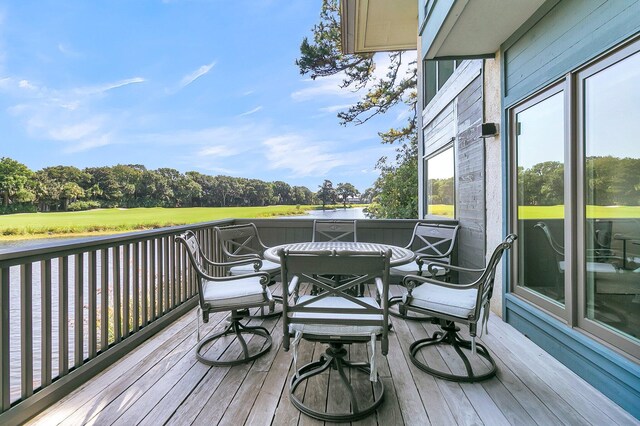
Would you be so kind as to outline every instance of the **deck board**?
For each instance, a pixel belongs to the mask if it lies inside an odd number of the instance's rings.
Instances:
[[[232,367],[209,367],[195,360],[195,312],[190,312],[90,381],[30,421],[30,424],[147,424],[320,425],[324,424],[300,413],[289,401],[288,383],[293,370],[292,353],[282,350],[282,321],[278,318],[251,321],[253,326],[260,324],[271,331],[273,342],[272,350],[254,362]],[[390,334],[390,350],[387,358],[378,358],[378,371],[385,388],[385,400],[375,414],[352,425],[549,424],[639,424],[634,418],[499,318],[491,315],[490,334],[479,339],[491,350],[498,366],[497,377],[481,383],[461,384],[437,379],[421,371],[411,363],[406,350],[413,341],[431,334],[437,328],[433,324],[405,321],[392,317],[393,330]],[[346,394],[335,392],[329,399],[319,386],[336,386],[335,372],[328,372],[300,390],[304,398],[320,408],[345,405]],[[444,349],[419,355],[428,364],[457,370],[461,366],[451,359],[449,350]],[[325,346],[302,341],[299,347],[298,365],[317,359]],[[239,346],[227,339],[210,346],[208,354],[232,356],[240,353]],[[351,359],[363,360],[371,356],[368,344],[349,347]],[[224,314],[215,314],[203,328],[205,332],[224,326]],[[373,391],[368,380],[359,380],[356,386],[359,396]],[[259,344],[259,339],[250,339],[249,345]]]

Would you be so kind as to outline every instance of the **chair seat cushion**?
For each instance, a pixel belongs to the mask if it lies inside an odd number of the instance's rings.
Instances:
[[[243,275],[256,272],[254,269],[253,264],[245,264],[247,265],[242,265],[231,267],[229,271],[231,275]],[[262,259],[262,267],[258,270],[262,272],[267,272],[270,274],[274,274],[280,272],[280,264],[272,262],[268,260]]]
[[[410,263],[390,268],[390,275],[395,276],[418,275],[419,271],[419,266],[415,261]],[[436,276],[443,276],[446,274],[446,270],[444,267],[436,266]],[[425,276],[430,277],[432,276],[428,269],[427,262],[423,266],[422,275]]]
[[[587,272],[592,273],[616,273],[617,271],[614,265],[610,263],[598,262],[587,262],[586,265]],[[565,261],[558,261],[559,265],[560,271],[565,272]]]
[[[416,288],[412,292],[412,296],[408,301],[408,305],[417,307],[444,314],[461,318],[469,318],[475,309],[477,289],[453,289],[432,284],[425,283]]]
[[[264,289],[260,283],[260,277],[249,277],[247,278],[232,280],[222,282],[206,281],[203,284],[203,293],[204,301],[214,308],[241,306],[241,307],[253,305],[258,306],[263,304],[271,299],[271,295],[269,289]]]
[[[382,333],[382,326],[347,324],[351,321],[360,320],[366,320],[383,321],[383,315],[367,314],[316,313],[310,312],[294,312],[292,318],[318,319],[319,323],[307,324],[302,324],[298,323],[290,324],[290,332],[300,331],[304,334],[335,336],[370,336],[372,333],[377,335]],[[365,309],[360,306],[348,300],[341,297],[327,297],[305,306],[307,307],[347,309],[345,308]],[[381,308],[375,299],[368,297],[358,299],[378,309]],[[322,324],[320,321],[327,319],[337,319],[344,320],[345,324]],[[304,295],[297,300],[299,304],[315,296]]]

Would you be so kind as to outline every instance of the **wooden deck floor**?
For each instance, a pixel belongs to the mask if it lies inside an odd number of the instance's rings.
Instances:
[[[261,325],[272,330],[273,347],[266,355],[251,363],[233,367],[208,367],[196,361],[194,350],[196,342],[194,311],[180,319],[95,378],[32,420],[32,424],[100,425],[167,424],[291,425],[323,424],[300,413],[289,401],[287,380],[292,374],[292,354],[281,349],[281,321],[277,318],[264,321]],[[412,341],[434,331],[435,325],[392,319],[393,331],[390,336],[390,353],[379,361],[379,372],[386,389],[384,402],[376,414],[356,423],[381,425],[474,424],[498,425],[503,424],[590,424],[594,425],[639,424],[634,418],[493,314],[488,324],[490,333],[481,339],[491,350],[498,365],[498,378],[475,384],[460,384],[437,379],[417,369],[408,359],[407,348]],[[302,341],[299,352],[299,365],[317,357],[323,350],[323,346]],[[308,388],[308,394],[322,404],[336,405],[345,401],[338,397],[328,399]],[[367,345],[352,345],[350,357],[361,359],[367,356]],[[217,344],[208,354],[237,351],[236,345]],[[429,362],[438,363],[451,362],[445,351],[435,353]],[[205,329],[220,327],[225,315],[214,315]],[[332,383],[328,373],[321,381]]]

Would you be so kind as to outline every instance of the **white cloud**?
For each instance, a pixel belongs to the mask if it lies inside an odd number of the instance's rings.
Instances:
[[[88,95],[99,94],[118,88],[132,84],[136,84],[145,82],[145,79],[141,77],[135,77],[133,78],[125,79],[100,85],[74,89],[73,92],[78,95]]]
[[[352,162],[345,153],[335,154],[327,152],[324,144],[307,140],[300,135],[294,134],[287,134],[279,136],[271,137],[262,142],[267,149],[265,154],[268,161],[269,168],[274,169],[282,168],[291,170],[293,176],[298,177],[321,175],[325,175],[334,168],[347,165]]]
[[[343,104],[339,105],[335,105],[319,108],[319,111],[326,113],[334,113],[343,110],[345,110],[352,106],[352,104]]]
[[[100,117],[96,117],[85,121],[68,125],[64,125],[57,127],[51,128],[48,130],[48,134],[53,140],[68,141],[74,141],[81,140],[96,134],[100,131],[104,124],[104,120]]]
[[[27,80],[24,79],[19,81],[18,86],[20,88],[28,90],[37,90],[37,87],[32,84]]]
[[[69,45],[62,43],[58,43],[57,47],[59,52],[68,57],[77,57],[81,56],[80,53],[79,53],[72,49]]]
[[[217,63],[213,62],[207,65],[203,65],[196,70],[189,74],[185,75],[182,79],[179,84],[180,88],[183,88],[192,83],[199,78],[207,74],[213,67]]]
[[[255,108],[246,112],[239,114],[238,117],[241,117],[251,115],[258,112],[264,108],[261,106],[259,106]]]
[[[343,73],[335,75],[316,79],[317,80],[308,79],[302,80],[307,87],[294,92],[291,94],[291,98],[296,102],[306,101],[326,96],[333,97],[357,98],[358,94],[348,89],[344,89],[340,87],[343,80]]]
[[[198,151],[198,155],[201,156],[227,157],[232,156],[237,154],[237,150],[226,145],[215,145],[213,146],[208,146],[203,148]]]
[[[110,134],[104,134],[98,136],[94,138],[89,138],[82,141],[78,143],[70,145],[65,149],[65,152],[70,153],[75,153],[89,150],[103,146],[108,145],[112,142]]]

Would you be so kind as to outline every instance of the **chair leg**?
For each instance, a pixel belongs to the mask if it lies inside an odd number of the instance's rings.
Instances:
[[[207,365],[216,366],[231,366],[251,361],[261,356],[270,350],[272,343],[272,339],[268,330],[263,327],[253,327],[244,325],[240,321],[244,316],[238,314],[237,311],[233,311],[225,328],[221,331],[210,335],[199,341],[196,348],[196,356],[199,361]],[[231,360],[224,360],[207,358],[204,353],[204,347],[210,343],[218,339],[228,335],[235,335],[235,338],[241,346],[242,350],[242,357]],[[245,339],[245,335],[254,335],[262,337],[264,340],[262,347],[257,352],[251,353]],[[199,320],[198,322],[198,339],[199,337]]]
[[[476,352],[477,356],[484,358],[489,364],[488,370],[478,374],[474,369],[468,356],[463,349],[469,352],[472,350],[472,342],[461,338],[458,333],[459,329],[453,322],[447,321],[441,327],[443,331],[437,331],[429,338],[418,340],[411,344],[409,348],[410,358],[413,364],[422,370],[434,376],[447,380],[459,382],[476,382],[488,379],[495,376],[497,367],[495,362],[486,347],[480,344],[476,344]],[[417,355],[422,348],[429,346],[434,346],[439,344],[444,344],[451,345],[457,354],[461,359],[465,366],[466,374],[454,374],[436,369],[428,366],[421,361],[417,359]]]
[[[374,402],[362,408],[356,397],[356,393],[351,385],[346,368],[356,369],[370,375],[370,364],[366,362],[352,362],[345,359],[347,351],[342,344],[331,344],[319,360],[305,365],[296,371],[290,381],[289,397],[293,405],[303,413],[314,418],[330,422],[347,422],[361,419],[373,413],[382,403],[384,396],[384,385],[379,378],[375,384]],[[316,410],[304,404],[295,392],[298,387],[312,377],[322,373],[330,368],[334,369],[339,375],[341,385],[345,387],[350,401],[350,412],[335,413]]]

